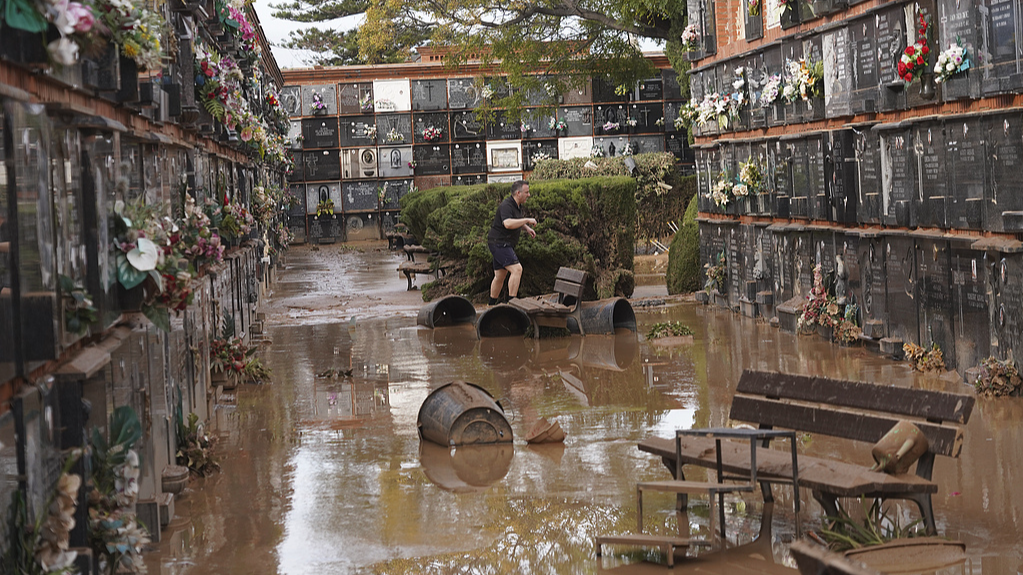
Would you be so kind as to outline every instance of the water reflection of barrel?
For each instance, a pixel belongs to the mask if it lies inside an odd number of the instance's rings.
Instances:
[[[526,313],[519,309],[510,305],[502,304],[491,307],[480,314],[476,324],[477,333],[480,338],[490,337],[524,336],[531,323]]]
[[[472,383],[457,381],[442,386],[431,392],[421,406],[417,422],[420,438],[445,446],[451,445],[482,444],[510,442],[514,439],[512,431],[501,406],[486,390]]]
[[[456,325],[448,327],[443,327],[435,329],[425,329],[417,328],[418,336],[426,356],[430,357],[433,355],[449,357],[459,357],[464,355],[475,346],[477,338],[475,328],[471,325]]]
[[[463,297],[455,295],[450,295],[424,305],[418,312],[417,323],[425,327],[432,328],[474,323],[476,319],[476,310],[472,303]]]
[[[631,304],[624,298],[609,298],[596,301],[581,302],[578,309],[574,315],[578,316],[579,325],[569,322],[569,330],[578,333],[581,324],[582,333],[587,335],[594,334],[613,334],[616,330],[625,329],[636,331],[637,327],[635,315]]]
[[[493,445],[469,445],[458,447],[454,449],[423,441],[420,445],[420,462],[424,472],[429,480],[443,489],[455,492],[464,492],[481,491],[504,477],[509,470],[514,451],[513,445],[509,443]]]
[[[581,339],[581,344],[577,354],[571,360],[585,367],[617,371],[625,370],[634,361],[639,351],[639,344],[638,335],[633,331],[623,330],[612,335],[592,335]]]
[[[479,340],[479,356],[481,363],[492,371],[501,372],[508,372],[515,371],[526,365],[532,353],[526,339],[520,336],[511,337],[484,337]]]

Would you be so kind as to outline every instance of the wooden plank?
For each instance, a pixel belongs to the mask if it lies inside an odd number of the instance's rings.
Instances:
[[[790,551],[797,564],[800,575],[880,575],[879,571],[872,569],[857,561],[852,561],[840,554],[832,552],[826,548],[801,540],[792,543]]]
[[[569,282],[564,280],[559,279],[555,281],[554,290],[556,293],[574,297],[577,301],[581,299],[585,287],[581,284]]]
[[[735,484],[726,484],[710,482],[667,480],[669,481],[661,481],[643,482],[637,483],[637,489],[641,491],[649,491],[673,493],[700,494],[712,494],[728,492],[744,492],[753,490],[753,486],[749,485]]]
[[[730,417],[735,420],[760,424],[773,427],[814,433],[872,443],[877,442],[899,421],[900,417],[834,408],[740,395],[736,395],[732,401]],[[959,457],[963,442],[963,433],[960,427],[920,421],[912,421],[929,440],[929,452],[952,457]]]
[[[969,395],[910,388],[900,388],[875,384],[771,372],[746,370],[742,375],[737,386],[737,392],[783,399],[794,399],[911,416],[930,420],[968,423],[976,399]]]
[[[665,536],[645,534],[621,534],[619,535],[601,535],[594,537],[598,544],[604,544],[659,545],[670,544],[676,547],[686,547],[692,544],[709,545],[709,542],[673,536]]]
[[[587,272],[565,267],[561,267],[556,275],[556,280],[558,279],[565,280],[572,283],[585,284],[588,276]]]
[[[936,493],[938,488],[936,483],[911,474],[895,475],[869,471],[866,466],[813,457],[800,454],[798,460],[800,486],[843,497],[855,497],[867,495],[895,497],[918,493]],[[790,452],[770,449],[757,449],[757,470],[758,480],[791,482],[792,468]],[[683,437],[682,442],[682,464],[691,464],[714,469],[716,465],[714,440],[700,437]],[[722,460],[723,472],[731,474],[748,474],[750,465],[749,443],[744,442],[722,441]],[[669,468],[674,469],[676,456],[674,439],[651,437],[639,443],[638,448],[642,451],[660,456]]]
[[[427,274],[432,273],[432,265],[426,262],[419,262],[407,261],[402,263],[398,266],[397,270],[401,272],[420,273]]]

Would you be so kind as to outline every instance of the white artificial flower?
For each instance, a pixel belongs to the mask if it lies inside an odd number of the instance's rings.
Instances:
[[[61,65],[68,66],[75,64],[78,59],[78,52],[79,48],[77,44],[64,36],[51,42],[47,46],[48,52],[53,61]]]

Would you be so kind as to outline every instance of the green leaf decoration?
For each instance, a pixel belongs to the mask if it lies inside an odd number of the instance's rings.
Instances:
[[[120,406],[114,410],[111,418],[110,427],[111,444],[122,446],[124,451],[132,449],[137,440],[142,437],[142,431],[140,422],[137,415],[132,407],[128,406]]]
[[[165,332],[171,332],[170,324],[169,313],[166,307],[143,305],[142,310],[143,314],[158,328]]]
[[[117,253],[117,274],[118,280],[125,289],[131,289],[136,287],[144,281],[149,274],[138,270],[131,265],[124,253]]]
[[[7,0],[4,8],[3,19],[9,27],[18,29],[33,33],[40,33],[46,30],[48,24],[44,17],[38,11],[30,0]],[[39,38],[40,43],[44,41],[43,38]]]

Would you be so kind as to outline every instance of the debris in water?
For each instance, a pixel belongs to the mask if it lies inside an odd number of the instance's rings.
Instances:
[[[556,443],[563,442],[566,436],[560,425],[557,421],[549,422],[545,418],[541,418],[531,429],[526,438],[527,442],[531,444],[548,443]]]

